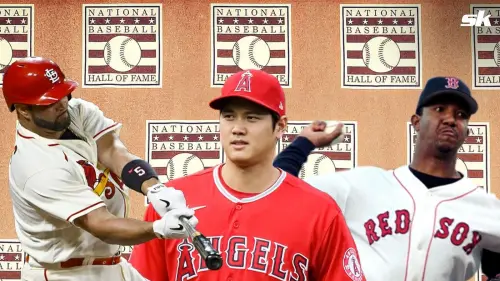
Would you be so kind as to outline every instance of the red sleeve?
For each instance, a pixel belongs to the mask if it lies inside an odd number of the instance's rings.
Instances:
[[[322,242],[319,246],[315,260],[316,265],[313,274],[316,277],[315,280],[322,281],[336,280],[337,281],[366,281],[364,274],[360,265],[358,252],[353,238],[342,214],[339,212],[334,218],[326,231]]]
[[[168,280],[168,273],[166,267],[165,255],[164,248],[165,250],[164,240],[154,239],[145,243],[134,246],[130,256],[129,261],[134,268],[144,277],[152,281],[163,281]],[[144,219],[146,221],[152,222],[161,218],[150,204],[146,211]]]

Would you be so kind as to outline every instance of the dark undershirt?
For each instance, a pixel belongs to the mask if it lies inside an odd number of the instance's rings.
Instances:
[[[63,140],[80,139],[82,138],[80,138],[74,134],[71,130],[67,129],[61,136],[60,139]]]
[[[306,161],[308,156],[315,147],[306,137],[298,137],[274,159],[273,165],[297,177],[302,166]],[[481,262],[481,268],[483,273],[490,278],[500,274],[500,261],[500,253],[491,252],[487,250],[483,250]],[[428,188],[454,183],[460,179],[436,177],[416,171],[410,167],[410,171]]]
[[[415,177],[416,177],[429,189],[434,187],[439,186],[450,184],[455,182],[461,179],[462,177],[457,179],[453,178],[447,178],[437,177],[416,171],[416,170],[410,167],[409,168]]]

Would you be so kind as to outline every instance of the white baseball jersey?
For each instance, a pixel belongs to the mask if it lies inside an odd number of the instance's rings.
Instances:
[[[109,257],[117,253],[119,246],[107,244],[72,223],[75,219],[105,205],[114,216],[123,217],[127,215],[128,190],[114,174],[98,166],[98,161],[96,140],[112,130],[119,132],[121,125],[105,117],[98,107],[91,103],[74,97],[69,102],[68,111],[71,117],[70,130],[82,139],[65,140],[46,139],[17,124],[15,147],[9,167],[9,177],[10,193],[12,197],[16,231],[24,251],[30,255],[30,264],[42,265],[56,263],[77,257]]]
[[[482,248],[500,252],[500,201],[493,195],[489,194],[465,177],[454,183],[429,189],[412,174],[407,165],[393,170],[385,170],[374,167],[359,167],[352,170],[313,177],[305,180],[311,185],[331,195],[336,201],[343,212],[358,248],[362,267],[368,281],[386,280],[403,281],[426,281],[447,280],[452,281],[467,280],[472,277],[479,268]]]

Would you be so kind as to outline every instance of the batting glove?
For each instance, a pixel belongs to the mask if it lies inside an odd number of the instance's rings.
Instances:
[[[174,188],[166,186],[162,184],[156,184],[149,188],[148,187],[147,197],[150,203],[158,214],[162,217],[169,211],[174,209],[181,208],[186,208],[186,201],[183,192]]]
[[[163,239],[181,239],[188,238],[189,236],[186,230],[183,226],[180,221],[180,217],[183,216],[187,217],[194,228],[198,223],[198,219],[194,215],[195,212],[193,210],[186,208],[180,208],[178,209],[174,209],[165,214],[161,219],[153,222],[153,230],[158,238]]]

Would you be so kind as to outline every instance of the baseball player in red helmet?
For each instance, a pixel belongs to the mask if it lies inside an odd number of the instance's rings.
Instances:
[[[468,135],[468,124],[471,116],[477,112],[478,105],[466,84],[456,77],[434,77],[428,81],[420,96],[416,110],[411,118],[411,122],[417,133],[414,158],[411,164],[388,170],[376,167],[358,167],[351,170],[306,178],[308,183],[332,196],[341,208],[359,249],[361,262],[368,280],[466,281],[473,277],[480,267],[481,255],[485,249],[500,252],[500,201],[492,194],[488,194],[456,169],[457,153]],[[325,133],[325,123],[317,122],[306,128],[293,143],[278,155],[274,165],[296,175],[312,150],[316,147],[328,146],[339,132]],[[489,270],[489,278],[499,271]]]
[[[76,98],[71,98],[71,94],[77,87],[77,83],[65,77],[58,65],[50,60],[38,57],[32,57],[17,60],[7,68],[3,80],[3,94],[10,112],[15,111],[17,115],[15,146],[9,166],[9,183],[14,212],[16,232],[23,249],[27,254],[27,262],[22,270],[21,279],[26,280],[93,280],[146,280],[119,254],[119,245],[134,245],[156,238],[183,238],[188,236],[186,230],[180,227],[179,215],[191,217],[191,222],[196,225],[197,221],[193,211],[187,208],[182,192],[165,186],[158,182],[157,176],[148,163],[129,153],[119,138],[120,124],[106,117],[95,104]],[[155,221],[147,222],[127,218],[128,210],[128,188],[147,195],[160,214]]]
[[[140,273],[151,281],[204,280],[216,281],[273,280],[360,281],[365,279],[359,263],[356,246],[337,205],[329,196],[310,187],[303,181],[273,167],[272,163],[276,153],[276,144],[287,123],[284,92],[277,78],[260,70],[247,70],[229,76],[222,89],[222,95],[210,102],[210,106],[220,112],[220,140],[227,158],[225,163],[183,178],[176,179],[168,183],[183,191],[190,207],[196,210],[196,216],[201,220],[197,229],[211,240],[213,247],[221,253],[223,264],[218,271],[209,270],[188,239],[166,240],[156,239],[134,247],[129,261]],[[145,216],[145,221],[155,221],[160,217],[150,205]]]

